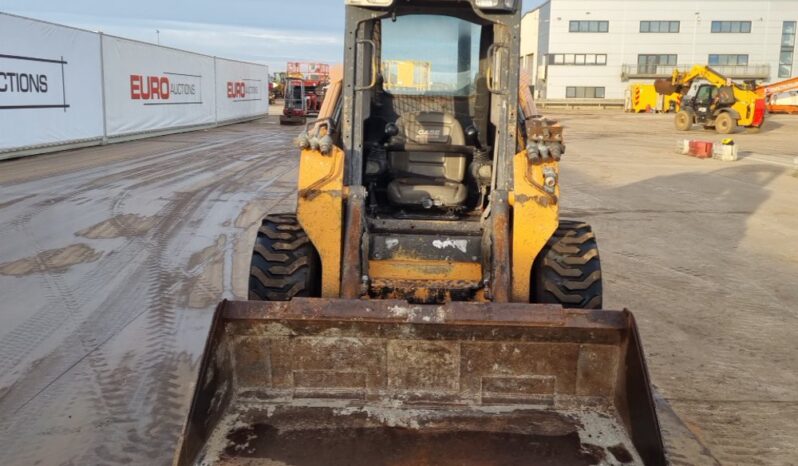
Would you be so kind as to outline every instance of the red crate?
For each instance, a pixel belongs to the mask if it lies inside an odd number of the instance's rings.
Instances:
[[[689,154],[698,158],[709,158],[712,156],[713,148],[713,143],[709,141],[691,140],[689,144]]]

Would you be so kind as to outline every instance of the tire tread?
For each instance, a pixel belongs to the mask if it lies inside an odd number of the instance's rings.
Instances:
[[[318,254],[294,214],[273,214],[265,217],[258,230],[252,255],[249,279],[249,300],[286,301],[294,297],[313,297],[320,296],[320,260]]]
[[[537,258],[533,266],[531,282],[531,302],[560,304],[568,308],[600,309],[602,305],[602,282],[601,269],[596,237],[589,224],[579,221],[561,220],[559,226]]]

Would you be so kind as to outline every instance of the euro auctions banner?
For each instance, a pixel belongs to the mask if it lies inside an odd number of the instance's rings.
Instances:
[[[214,61],[212,57],[157,46],[110,36],[103,36],[103,52],[106,111],[106,130],[109,137],[159,130],[215,123]]]
[[[269,105],[268,100],[268,70],[267,66],[216,58],[216,89],[217,121],[222,121],[238,119],[268,114]]]
[[[55,144],[61,144],[102,138],[103,132],[100,57],[100,40],[98,34],[0,13],[0,151]]]

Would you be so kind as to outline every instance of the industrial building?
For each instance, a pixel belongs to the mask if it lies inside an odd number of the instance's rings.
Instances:
[[[663,1],[647,0],[550,0],[524,16],[522,23],[521,65],[529,75],[535,96],[544,99],[623,99],[629,84],[637,82],[652,82],[655,78],[669,77],[675,66],[683,70],[695,64],[709,65],[726,76],[739,80],[755,80],[759,82],[772,82],[798,75],[798,59],[795,47],[798,0],[706,0],[702,1],[684,0]]]

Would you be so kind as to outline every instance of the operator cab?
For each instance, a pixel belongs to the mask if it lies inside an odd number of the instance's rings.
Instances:
[[[735,101],[734,92],[732,86],[717,86],[704,82],[692,84],[688,96],[688,100],[685,108],[693,111],[697,122],[702,123],[707,127],[714,127],[716,116],[725,109],[731,106]]]
[[[697,88],[695,99],[696,103],[704,105],[710,105],[717,96],[718,92],[718,88],[712,85],[708,84],[702,84]]]
[[[412,216],[420,218],[462,218],[472,215],[478,218],[487,201],[493,171],[491,150],[496,129],[490,118],[491,94],[487,85],[488,58],[493,40],[493,24],[480,16],[471,8],[455,4],[440,8],[440,14],[415,14],[411,8],[396,7],[395,13],[375,21],[369,41],[373,41],[377,74],[372,90],[363,93],[369,97],[368,115],[362,127],[364,154],[362,181],[369,194],[367,205],[369,214],[376,216]]]
[[[691,100],[692,104],[691,106],[700,119],[706,119],[713,113],[718,93],[718,88],[710,84],[702,83],[694,88],[694,93]]]

